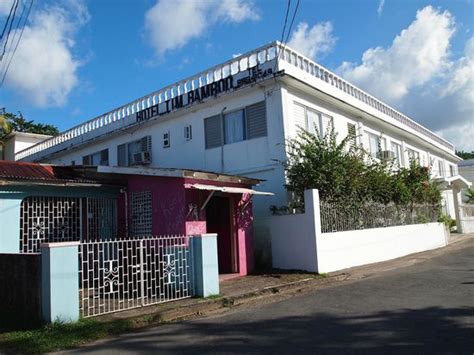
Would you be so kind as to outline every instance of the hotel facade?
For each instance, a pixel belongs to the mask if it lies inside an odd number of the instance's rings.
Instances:
[[[256,197],[253,203],[255,220],[268,216],[272,205],[281,206],[287,204],[289,196],[285,188],[285,173],[282,163],[287,157],[287,140],[296,137],[299,128],[324,132],[332,125],[340,139],[352,134],[356,142],[378,159],[393,159],[401,166],[408,166],[410,159],[417,159],[421,165],[430,167],[433,176],[441,179],[456,176],[458,159],[452,144],[398,111],[294,50],[277,42],[266,45],[130,102],[50,138],[16,153],[14,160],[65,165],[93,165],[123,168],[130,167],[181,168],[242,176],[264,180],[256,189],[274,193],[274,196]],[[453,210],[453,196],[449,191],[444,193],[447,210]]]

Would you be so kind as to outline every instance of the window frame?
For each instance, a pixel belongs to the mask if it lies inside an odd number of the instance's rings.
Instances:
[[[83,165],[96,166],[109,166],[110,162],[109,148],[106,148],[84,156],[82,158]],[[96,164],[93,164],[94,157],[97,157],[98,155],[99,160],[99,164],[95,165]],[[106,160],[102,158],[104,152],[106,152],[107,158]],[[86,162],[87,159],[87,164]]]

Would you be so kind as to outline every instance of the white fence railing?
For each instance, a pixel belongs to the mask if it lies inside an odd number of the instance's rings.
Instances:
[[[325,82],[340,91],[375,109],[381,113],[390,117],[450,150],[454,150],[454,146],[450,143],[401,113],[306,57],[288,47],[284,46],[278,42],[273,42],[173,84],[106,113],[63,132],[56,136],[16,153],[14,159],[19,160],[27,158],[32,162],[40,152],[42,157],[69,147],[76,144],[80,144],[110,132],[118,130],[138,124],[135,119],[135,113],[166,101],[229,76],[245,71],[258,65],[277,60],[274,69],[281,69],[280,61],[287,63]]]
[[[190,244],[190,236],[166,236],[135,239],[130,239],[81,243],[79,247],[80,313],[81,317],[90,317],[170,301],[186,298],[193,296],[193,289]]]
[[[471,204],[471,205],[464,204],[459,206],[460,207],[461,217],[470,218],[474,218],[474,205]]]
[[[374,203],[354,206],[321,202],[320,207],[321,229],[322,233],[338,232],[356,230],[376,228],[397,226],[426,223],[437,222],[439,215],[439,207],[432,205],[401,206],[393,204],[378,204]]]

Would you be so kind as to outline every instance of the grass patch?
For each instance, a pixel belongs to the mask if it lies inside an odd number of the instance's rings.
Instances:
[[[204,298],[205,299],[213,300],[221,298],[222,296],[218,294],[214,294],[216,295],[210,295]]]
[[[132,320],[115,320],[107,322],[100,322],[96,320],[88,319],[83,319],[75,323],[66,324],[64,323],[54,323],[35,329],[15,331],[0,333],[0,349],[8,353],[42,353],[76,347],[92,341],[110,336],[117,335],[137,328],[135,324]]]

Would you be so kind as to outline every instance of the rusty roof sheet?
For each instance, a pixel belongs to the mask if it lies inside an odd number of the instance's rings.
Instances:
[[[94,183],[96,181],[86,180],[76,173],[68,167],[62,167],[51,165],[46,165],[35,163],[20,162],[0,160],[0,180],[29,181],[56,183],[78,182],[83,183]]]

